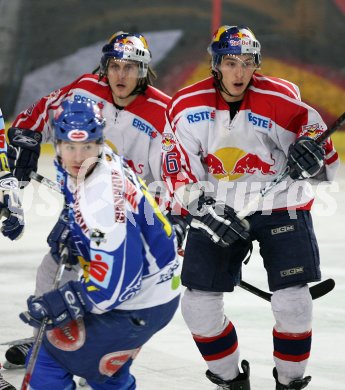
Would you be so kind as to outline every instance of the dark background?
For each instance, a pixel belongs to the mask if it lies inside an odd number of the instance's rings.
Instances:
[[[106,41],[113,32],[120,30],[138,32],[180,29],[184,32],[175,49],[155,68],[159,76],[155,85],[170,95],[180,88],[181,78],[177,77],[192,65],[204,60],[206,55],[206,49],[211,37],[213,0],[172,1],[168,0],[133,0],[128,2],[104,0],[61,0],[57,1],[35,0],[0,0],[0,21],[3,38],[11,40],[10,50],[1,50],[0,64],[6,69],[0,73],[0,105],[6,117],[18,114],[13,112],[22,80],[25,74],[70,54],[85,46],[101,41]],[[315,72],[321,70],[326,78],[344,88],[345,84],[345,17],[334,0],[223,0],[220,24],[245,24],[252,28],[262,45],[263,61],[266,57],[275,57],[290,63],[300,64]],[[12,13],[7,9],[12,3]]]

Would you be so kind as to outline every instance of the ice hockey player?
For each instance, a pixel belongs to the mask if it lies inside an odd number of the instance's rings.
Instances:
[[[58,176],[64,181],[63,189],[69,205],[64,221],[71,238],[65,241],[60,237],[61,250],[65,245],[72,254],[83,259],[84,277],[77,281],[70,281],[55,290],[45,293],[40,297],[30,296],[27,302],[29,310],[21,314],[22,320],[35,327],[39,327],[43,318],[49,317],[48,327],[29,386],[35,390],[58,389],[75,389],[73,374],[85,378],[92,389],[122,389],[131,390],[136,388],[136,380],[130,372],[130,366],[144,344],[157,332],[169,323],[178,307],[179,299],[179,266],[176,237],[172,226],[160,211],[158,206],[143,183],[120,157],[104,144],[103,132],[104,122],[98,107],[90,102],[64,101],[53,123],[57,160]]]
[[[145,36],[139,34],[120,31],[113,34],[102,50],[99,74],[85,74],[70,84],[44,97],[31,107],[19,114],[9,130],[9,158],[15,177],[23,183],[30,181],[30,171],[37,171],[37,163],[40,152],[40,142],[49,142],[53,139],[51,122],[61,102],[66,98],[78,102],[85,102],[89,101],[101,104],[106,123],[104,134],[108,144],[118,153],[126,158],[130,166],[146,183],[153,193],[165,186],[161,184],[160,144],[165,121],[165,110],[170,98],[161,91],[152,86],[155,74],[150,65],[151,55]],[[51,289],[57,265],[49,251],[38,268],[36,279],[36,295],[41,295]],[[32,344],[31,342],[9,348],[6,353],[6,357],[11,366],[23,365],[28,351]],[[185,224],[175,216],[174,220],[180,243],[183,241]],[[70,280],[77,277],[78,267],[72,267],[69,273],[64,276]]]
[[[0,110],[0,221],[4,216],[5,220],[2,222],[1,233],[5,236],[12,240],[16,240],[22,235],[24,227],[24,222],[23,211],[20,203],[18,191],[18,182],[16,178],[14,178],[9,169],[7,158],[7,147],[5,135],[5,125],[1,109]],[[0,390],[15,390],[15,387],[6,381],[0,372]]]
[[[273,333],[275,390],[301,389],[307,386],[311,378],[304,375],[311,348],[312,322],[312,301],[307,284],[321,279],[318,247],[313,228],[310,211],[314,198],[310,181],[332,180],[339,162],[331,140],[319,145],[313,138],[327,129],[318,112],[300,100],[299,87],[288,81],[255,73],[261,64],[261,45],[249,28],[242,26],[221,26],[215,33],[208,49],[212,62],[212,76],[180,90],[172,99],[167,108],[169,122],[163,136],[163,169],[166,183],[178,202],[189,215],[191,226],[187,240],[182,270],[182,284],[187,287],[181,302],[183,317],[208,368],[206,375],[219,389],[250,390],[249,363],[244,359],[239,370],[240,351],[234,322],[225,315],[223,302],[224,292],[232,292],[239,281],[242,264],[250,250],[253,241],[258,240],[272,296],[271,304],[275,322]],[[243,221],[235,215],[262,189],[289,166],[289,178],[278,185],[273,195],[262,199],[255,210]]]

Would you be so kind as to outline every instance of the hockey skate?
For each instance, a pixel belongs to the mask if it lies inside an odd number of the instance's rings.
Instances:
[[[217,385],[218,385],[217,390],[250,390],[250,384],[249,379],[250,371],[249,364],[246,360],[242,360],[241,365],[243,372],[238,375],[235,379],[226,381],[220,378],[216,375],[211,372],[212,371],[207,370],[206,375],[209,380]]]
[[[19,368],[23,368],[25,365],[25,361],[30,349],[33,345],[33,342],[27,342],[29,343],[25,343],[11,346],[5,353],[6,361],[3,365],[4,368],[8,369]]]
[[[307,376],[304,378],[291,381],[288,385],[284,385],[279,382],[278,379],[278,374],[276,368],[274,368],[273,371],[273,377],[275,378],[276,384],[276,390],[299,390],[304,388],[308,385],[311,380],[311,376]]]
[[[0,390],[15,390],[17,389],[5,380],[3,378],[1,372],[0,374]]]

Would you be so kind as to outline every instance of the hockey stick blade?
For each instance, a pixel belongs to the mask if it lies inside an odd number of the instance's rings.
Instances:
[[[330,278],[325,280],[310,287],[310,293],[312,297],[312,299],[317,299],[327,294],[334,289],[335,285],[335,283],[334,279]]]
[[[327,294],[334,289],[335,285],[335,281],[331,278],[314,285],[309,288],[312,299],[317,299]],[[242,280],[239,285],[239,286],[247,291],[252,293],[256,295],[265,300],[270,302],[272,294],[262,290]]]

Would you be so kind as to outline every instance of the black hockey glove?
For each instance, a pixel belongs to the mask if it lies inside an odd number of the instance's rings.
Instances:
[[[321,169],[324,163],[325,152],[321,145],[319,144],[312,138],[303,136],[296,140],[296,142],[290,145],[288,152],[288,160],[289,174],[292,179],[296,180],[301,180],[309,178],[315,176]]]
[[[51,248],[50,252],[54,260],[59,264],[61,260],[61,254],[64,247],[68,247],[68,258],[65,266],[67,270],[71,270],[72,266],[79,263],[78,256],[79,254],[72,238],[69,225],[68,208],[64,208],[61,213],[57,222],[50,233],[47,239],[48,244]]]
[[[250,236],[249,231],[249,224],[247,220],[240,220],[233,209],[223,203],[217,203],[212,197],[205,197],[204,195],[199,198],[197,205],[192,203],[188,209],[190,213],[187,219],[192,227],[200,230],[215,243],[223,247],[227,247],[239,239],[242,239],[248,241]]]
[[[13,177],[11,173],[5,172],[0,172],[0,220],[3,216],[5,219],[2,223],[1,230],[2,234],[7,237],[11,240],[15,240],[20,238],[23,233],[24,229],[24,214],[19,197],[18,188],[18,183],[17,179]]]
[[[8,136],[9,142],[7,154],[10,168],[12,172],[19,182],[20,188],[24,188],[31,180],[30,175],[32,171],[36,172],[38,160],[40,153],[40,144],[42,140],[42,135],[40,132],[12,127],[8,131]]]
[[[174,215],[170,213],[167,214],[169,220],[173,227],[177,238],[178,248],[179,250],[182,249],[183,243],[187,233],[187,231],[189,227],[188,223],[184,217],[180,215]]]

